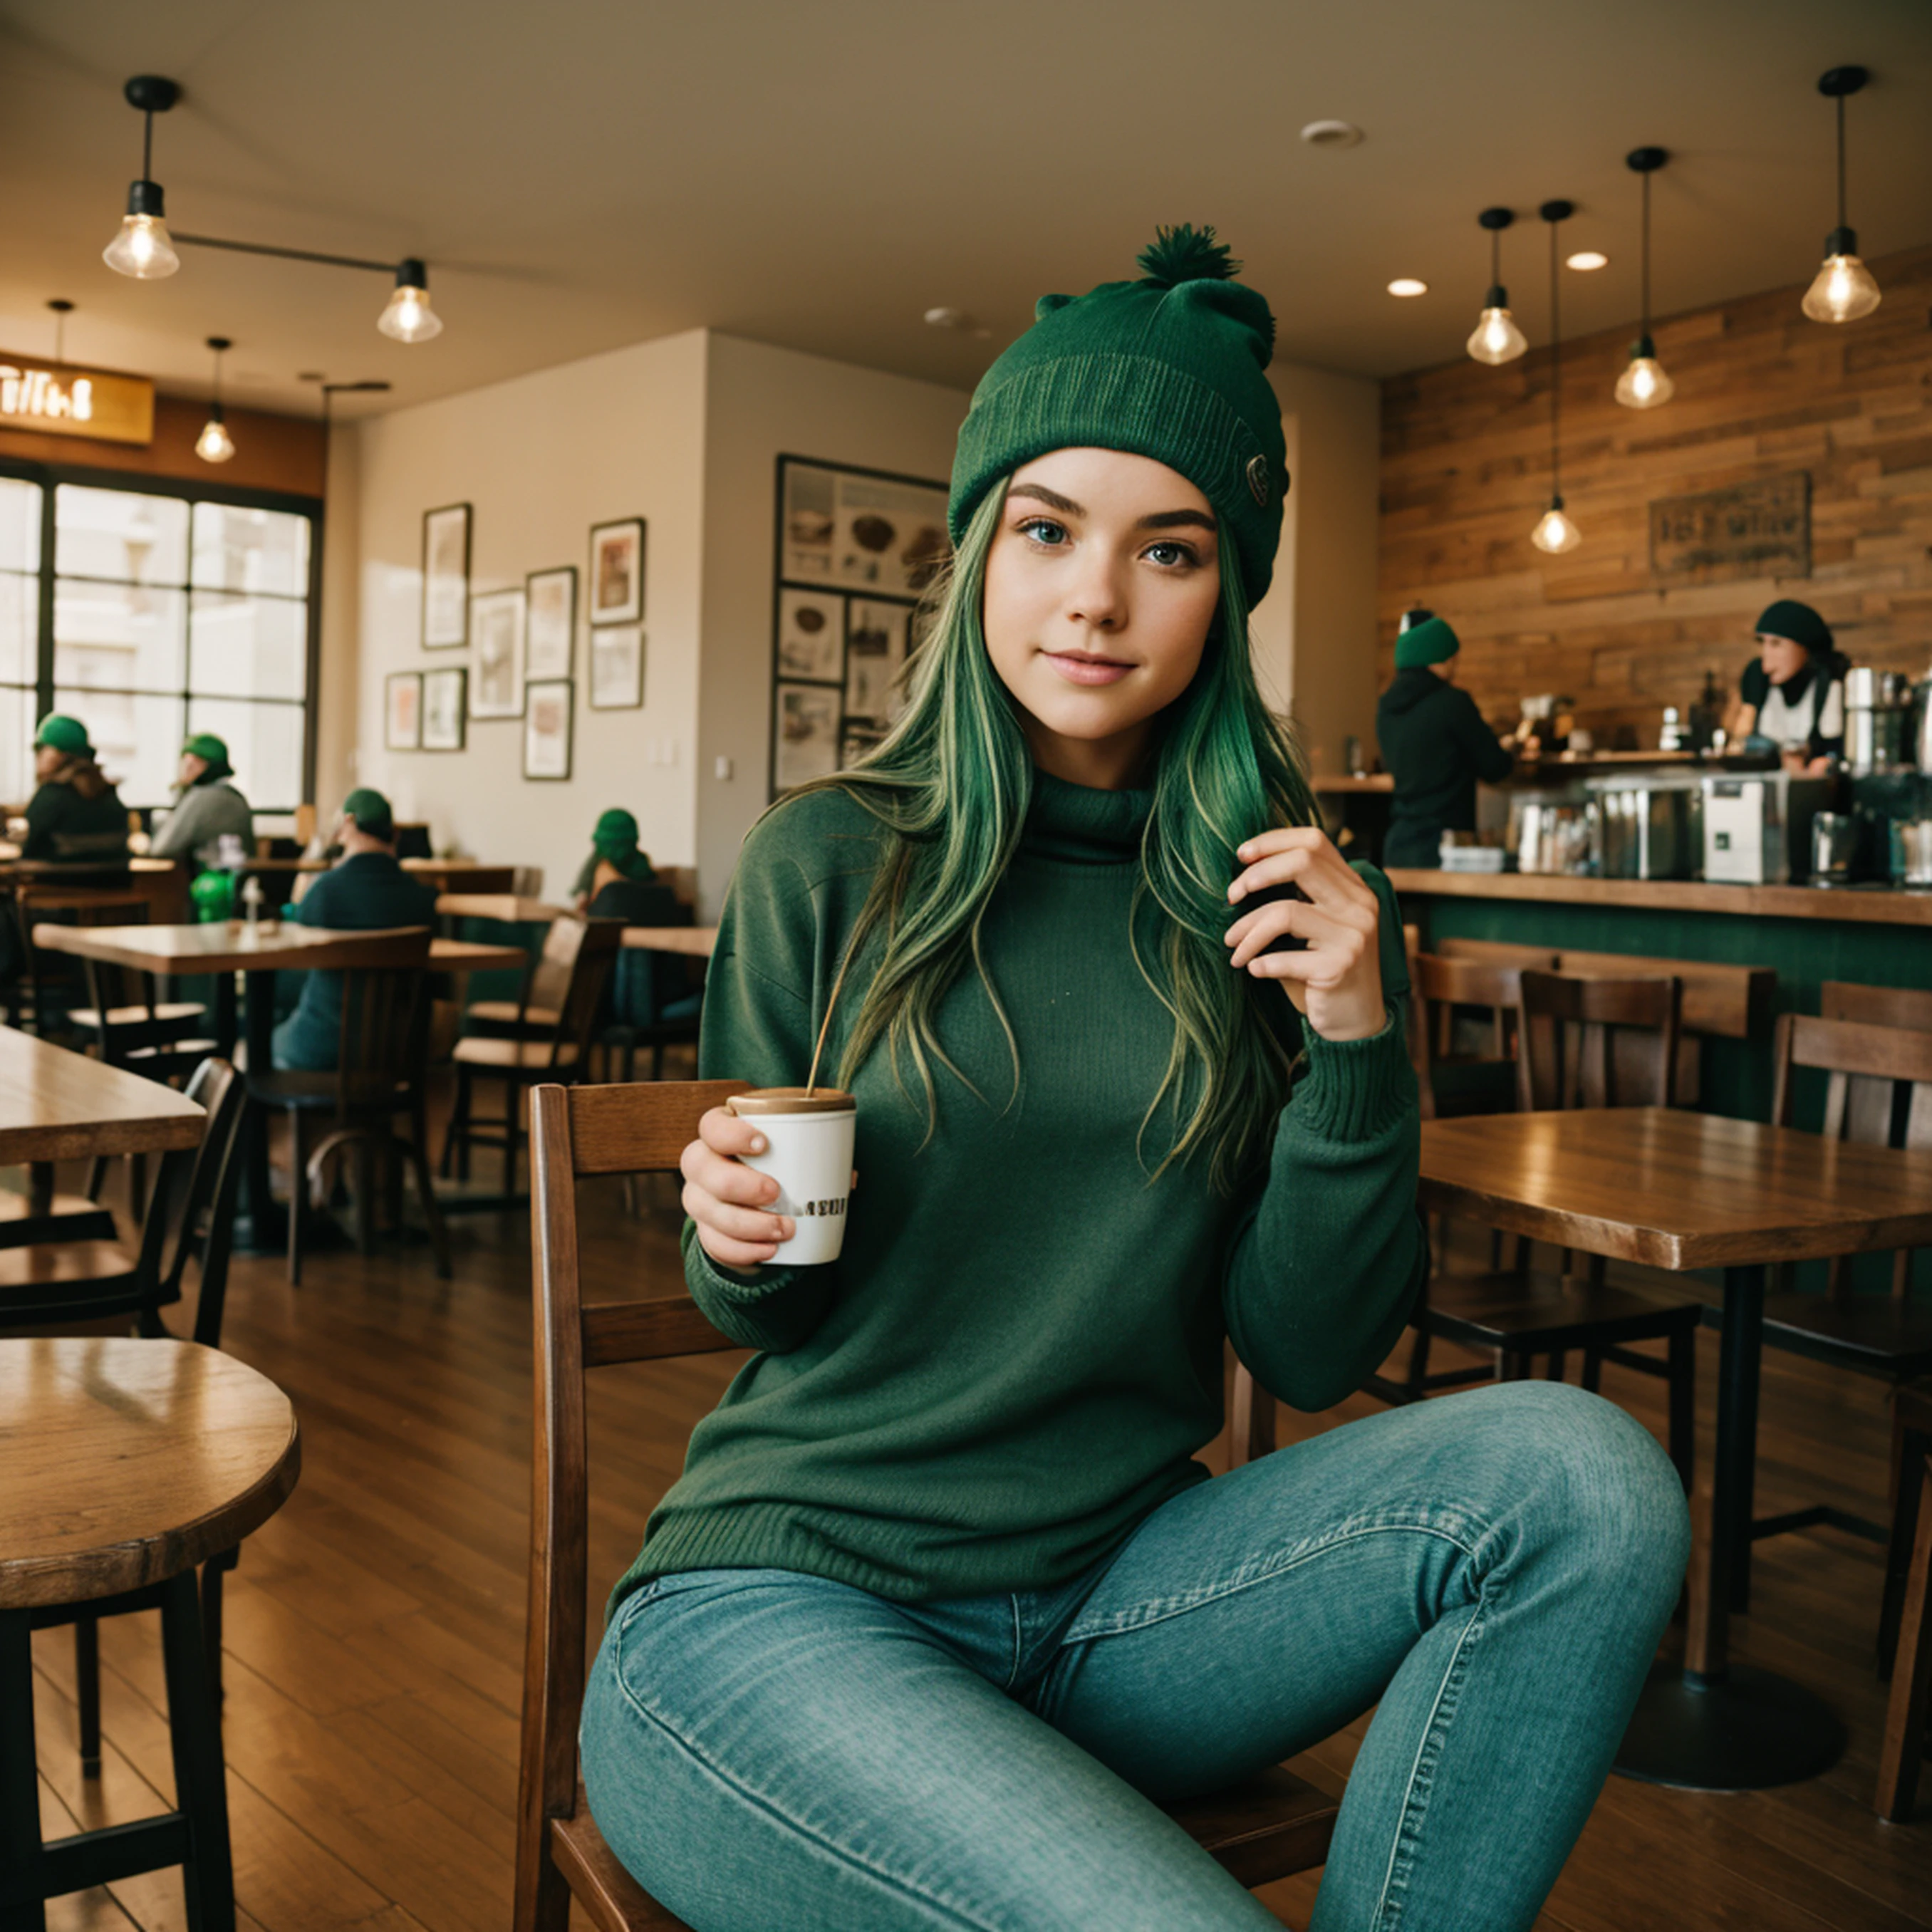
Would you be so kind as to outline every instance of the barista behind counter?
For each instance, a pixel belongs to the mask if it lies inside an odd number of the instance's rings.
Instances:
[[[1444,831],[1474,830],[1477,782],[1498,782],[1513,769],[1513,754],[1485,723],[1474,700],[1454,684],[1460,641],[1447,622],[1424,610],[1406,612],[1395,649],[1396,677],[1378,703],[1376,731],[1383,761],[1394,781],[1390,823],[1382,861],[1384,867],[1436,868]]]
[[[1730,742],[1756,751],[1778,750],[1787,770],[1817,776],[1825,772],[1828,758],[1842,754],[1844,744],[1844,658],[1837,652],[1831,628],[1814,608],[1796,600],[1780,599],[1768,607],[1756,621],[1760,657],[1746,667],[1740,679],[1739,698],[1726,722]]]

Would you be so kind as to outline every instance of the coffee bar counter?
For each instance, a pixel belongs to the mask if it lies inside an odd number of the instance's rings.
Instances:
[[[1503,901],[1538,905],[1571,904],[1589,908],[1647,909],[1676,916],[1690,914],[1932,928],[1932,891],[1857,885],[1830,887],[1602,878],[1561,874],[1454,873],[1432,869],[1394,868],[1388,876],[1405,904],[1418,898]]]
[[[1777,975],[1774,996],[1758,1037],[1708,1041],[1705,1105],[1713,1111],[1760,1120],[1769,1118],[1769,1014],[1788,1010],[1817,1013],[1821,983],[1830,980],[1932,990],[1932,892],[1879,886],[1821,887],[1514,873],[1478,874],[1396,868],[1388,874],[1407,921],[1418,926],[1425,950],[1450,939],[1502,941],[1565,950],[1771,968]]]

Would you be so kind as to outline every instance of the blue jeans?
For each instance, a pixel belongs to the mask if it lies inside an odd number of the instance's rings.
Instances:
[[[1527,1932],[1589,1813],[1677,1595],[1688,1550],[1688,1515],[1673,1468],[1648,1432],[1607,1402],[1564,1384],[1522,1382],[1388,1411],[1288,1448],[1170,1499],[1091,1570],[1058,1589],[904,1605],[791,1570],[717,1568],[656,1579],[622,1605],[590,1674],[580,1738],[590,1807],[608,1842],[648,1890],[700,1932],[868,1932],[929,1927],[1026,1932],[1268,1928],[1278,1922],[1157,1808],[1292,1756],[1379,1705],[1349,1779],[1313,1922],[1316,1932]]]

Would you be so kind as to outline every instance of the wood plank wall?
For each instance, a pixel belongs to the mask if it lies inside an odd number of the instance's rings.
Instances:
[[[1528,540],[1550,493],[1549,351],[1541,347],[1498,369],[1468,360],[1394,379],[1384,385],[1378,675],[1388,682],[1399,614],[1413,602],[1430,606],[1454,623],[1463,642],[1462,681],[1492,718],[1513,718],[1523,694],[1568,694],[1602,746],[1618,724],[1635,726],[1642,746],[1654,746],[1664,705],[1694,700],[1708,667],[1731,689],[1753,651],[1752,622],[1773,598],[1790,595],[1819,608],[1851,660],[1922,676],[1932,661],[1932,247],[1872,261],[1885,298],[1875,314],[1850,326],[1820,326],[1801,314],[1803,284],[1654,324],[1658,356],[1677,386],[1668,404],[1632,412],[1612,399],[1634,327],[1566,342],[1562,356],[1562,472],[1566,505],[1584,540],[1567,556],[1545,556]],[[1812,478],[1812,569],[1810,578],[1758,578],[1666,588],[1651,574],[1647,506],[1651,501],[1802,470]]]

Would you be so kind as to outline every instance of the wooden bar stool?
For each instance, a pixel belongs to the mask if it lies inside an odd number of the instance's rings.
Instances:
[[[235,1918],[224,1766],[195,1582],[197,1565],[222,1556],[272,1515],[293,1489],[300,1466],[298,1427],[287,1396],[267,1378],[213,1348],[174,1340],[76,1337],[0,1340],[0,1495],[7,1498],[8,1536],[0,1551],[0,1923],[10,1932],[45,1932],[45,1900],[173,1864],[183,1868],[188,1922],[198,1932],[233,1932]],[[150,1607],[160,1609],[177,1809],[151,1819],[43,1841],[38,1820],[31,1633],[76,1616]]]
[[[514,1932],[568,1932],[573,1896],[599,1932],[677,1932],[686,1923],[646,1894],[607,1846],[588,1808],[578,1772],[578,1731],[586,1676],[588,1506],[585,1375],[592,1367],[729,1349],[737,1346],[707,1322],[679,1277],[661,1298],[586,1306],[580,1300],[576,1205],[578,1176],[674,1171],[703,1113],[748,1083],[722,1081],[533,1089],[531,1125],[535,1336],[534,1486],[518,1818]],[[1237,1786],[1167,1808],[1170,1816],[1250,1888],[1325,1862],[1340,1800],[1277,1766]]]

